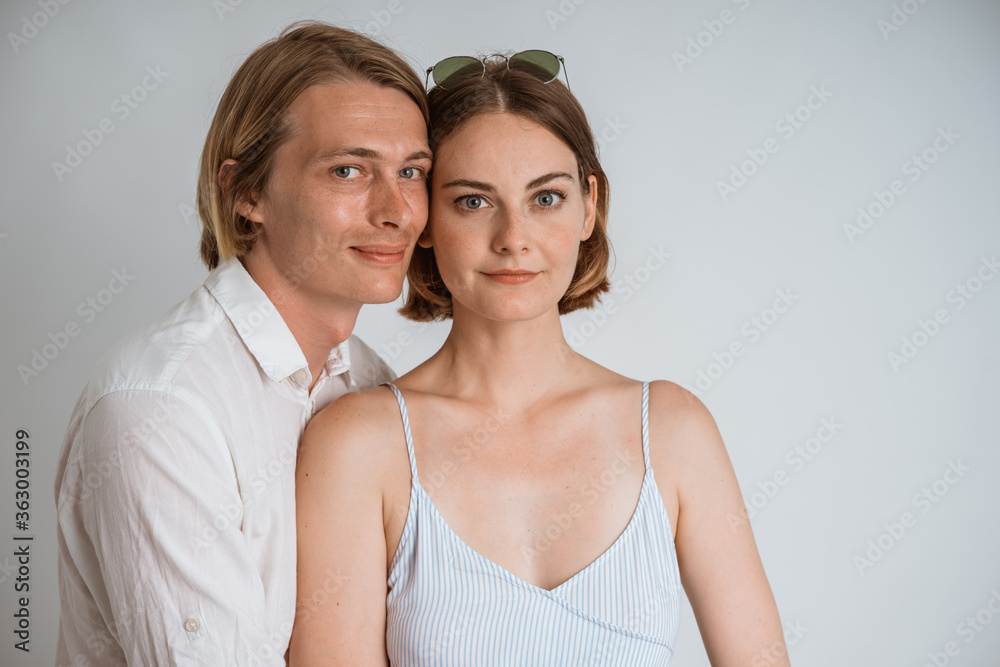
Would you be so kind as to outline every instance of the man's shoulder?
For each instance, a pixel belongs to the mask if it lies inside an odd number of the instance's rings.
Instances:
[[[105,394],[118,390],[140,388],[156,389],[169,385],[185,365],[211,363],[220,356],[208,354],[195,354],[201,347],[217,344],[219,328],[226,320],[225,314],[203,284],[155,320],[119,339],[98,362],[87,386],[92,399],[91,404]]]
[[[394,380],[398,377],[383,357],[356,335],[352,334],[348,339],[350,359],[350,371],[355,384],[361,389],[367,389]]]

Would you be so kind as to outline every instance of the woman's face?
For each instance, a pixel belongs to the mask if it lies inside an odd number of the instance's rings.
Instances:
[[[431,181],[430,222],[418,242],[422,247],[433,247],[439,272],[451,294],[456,315],[466,309],[490,320],[531,320],[555,308],[572,280],[581,241],[588,238],[594,228],[597,180],[591,175],[588,194],[584,194],[574,153],[549,130],[531,120],[508,112],[477,115],[448,137],[436,150]]]

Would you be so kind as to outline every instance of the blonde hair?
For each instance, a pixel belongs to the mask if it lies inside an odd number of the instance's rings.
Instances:
[[[484,75],[465,78],[446,89],[435,87],[428,93],[432,147],[440,144],[472,117],[485,113],[512,113],[534,121],[550,131],[571,149],[577,160],[579,179],[585,195],[589,193],[588,177],[593,175],[597,182],[596,216],[593,232],[581,244],[574,276],[559,304],[559,314],[565,314],[581,308],[591,308],[610,287],[607,275],[611,251],[607,230],[609,203],[609,182],[600,164],[594,139],[584,111],[575,97],[560,81],[542,82],[551,77],[540,72],[538,77],[525,71],[508,69],[504,61],[486,61]],[[406,301],[399,314],[416,321],[444,320],[453,317],[452,299],[437,268],[432,248],[416,246],[407,274],[408,288]]]
[[[260,225],[239,215],[237,208],[239,201],[252,200],[267,186],[275,151],[289,137],[286,110],[307,87],[317,84],[367,82],[401,91],[413,100],[427,121],[429,117],[424,86],[411,66],[389,48],[355,32],[317,21],[308,21],[289,25],[278,37],[257,48],[238,69],[223,94],[209,130],[202,153],[197,189],[197,210],[203,226],[200,248],[201,258],[211,271],[223,260],[242,256],[250,250],[261,231]],[[237,161],[225,176],[225,188],[220,185],[219,170],[227,158]]]

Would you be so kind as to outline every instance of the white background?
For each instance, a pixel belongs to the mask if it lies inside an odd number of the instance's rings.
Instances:
[[[119,338],[155,318],[200,285],[206,273],[198,258],[199,225],[192,208],[198,158],[215,105],[233,71],[252,49],[295,19],[318,18],[367,32],[403,52],[419,71],[445,56],[543,48],[565,56],[571,83],[603,144],[602,159],[612,183],[610,232],[616,252],[615,293],[603,307],[564,318],[570,342],[597,361],[637,379],[670,379],[698,391],[721,427],[749,507],[759,546],[797,665],[905,665],[944,664],[973,666],[1000,665],[1000,622],[986,605],[1000,606],[997,374],[1000,280],[979,281],[980,266],[1000,253],[997,209],[1000,89],[1000,4],[986,0],[867,1],[722,0],[671,2],[448,2],[372,0],[342,3],[241,1],[149,3],[75,0],[48,18],[37,0],[5,0],[0,10],[3,160],[0,164],[0,279],[4,319],[0,391],[0,665],[53,665],[58,613],[53,489],[55,466],[69,414],[97,359]],[[14,650],[14,509],[14,444],[18,428],[31,431],[31,654]],[[397,304],[364,308],[356,331],[403,373],[437,349],[448,325],[418,327],[394,314]],[[674,665],[708,665],[690,608],[686,607]],[[26,382],[18,370],[72,322],[80,331]],[[115,127],[67,174],[53,169],[107,117]],[[141,83],[148,67],[166,74],[126,118],[116,100]],[[828,443],[810,442],[825,418],[843,425]],[[120,294],[103,293],[116,269],[134,277]],[[881,215],[858,233],[849,233],[861,206]],[[780,290],[793,296],[784,313],[769,311]],[[969,469],[952,484],[941,480],[952,463]],[[99,313],[78,305],[112,295]],[[937,481],[935,503],[914,498]],[[809,444],[815,453],[797,463],[794,448]],[[738,358],[724,354],[734,340],[744,345]],[[957,298],[959,284],[976,293],[970,301]],[[926,171],[911,161],[927,149]],[[718,183],[741,184],[723,197]],[[915,521],[894,528],[906,511]],[[927,324],[940,308],[943,324]],[[671,255],[660,266],[652,251]],[[964,620],[979,613],[978,630]]]

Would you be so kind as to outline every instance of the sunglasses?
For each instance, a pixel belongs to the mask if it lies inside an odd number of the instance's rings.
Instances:
[[[505,59],[508,70],[525,72],[539,79],[544,83],[548,83],[556,79],[562,69],[568,89],[570,87],[563,57],[544,50],[527,50],[508,56],[501,54],[492,54],[482,58],[467,56],[455,56],[444,59],[426,70],[425,87],[427,89],[430,78],[433,78],[435,85],[443,89],[461,80],[484,76],[486,59],[497,57]]]

